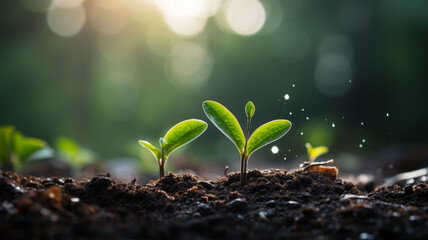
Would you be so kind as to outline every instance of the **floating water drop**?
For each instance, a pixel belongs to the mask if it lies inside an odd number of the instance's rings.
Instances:
[[[386,117],[389,117],[389,113],[386,113]]]
[[[365,143],[367,141],[364,139],[362,139],[362,142]]]
[[[327,121],[329,119],[325,118],[324,121]]]
[[[290,148],[288,151],[289,152],[291,152]]]
[[[304,110],[304,108],[302,108],[302,113]]]
[[[353,80],[349,80],[349,83],[353,82],[351,81]]]
[[[359,148],[363,148],[363,144],[359,144]]]
[[[364,122],[359,123],[361,124],[362,127],[364,124]]]
[[[284,97],[285,100],[289,100],[290,98],[289,94],[285,94]]]
[[[331,126],[334,128],[335,127],[335,123],[333,121]]]
[[[286,157],[284,157],[284,160],[286,160]]]
[[[309,120],[309,117],[306,117],[306,120]]]
[[[345,119],[345,117],[343,116],[340,118]]]
[[[295,155],[296,159],[298,156],[299,155]]]
[[[289,112],[289,115],[292,115],[292,112]]]
[[[301,132],[300,135],[303,135],[305,133]]]
[[[292,84],[293,89],[295,86],[295,84]]]
[[[277,154],[279,152],[279,148],[277,146],[273,146],[271,149],[271,151],[273,154]]]
[[[389,169],[393,169],[393,164],[390,164],[388,165]]]

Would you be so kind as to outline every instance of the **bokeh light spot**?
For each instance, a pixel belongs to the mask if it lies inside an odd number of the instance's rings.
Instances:
[[[263,6],[259,1],[255,0],[231,0],[226,8],[226,15],[227,21],[231,29],[238,34],[246,36],[255,34],[262,28],[264,24],[266,19],[266,15],[265,10]]]
[[[76,7],[70,8],[65,8],[54,4],[50,8],[47,15],[47,19],[48,25],[53,32],[61,36],[65,37],[69,37],[75,35],[83,28],[86,18],[85,9],[80,5]]]

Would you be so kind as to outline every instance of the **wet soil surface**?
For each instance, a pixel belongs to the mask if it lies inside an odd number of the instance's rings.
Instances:
[[[144,186],[136,184],[116,181],[110,174],[100,175],[91,179],[75,180],[71,178],[41,178],[0,171],[0,229],[1,239],[151,239],[364,239],[428,239],[428,184],[421,183],[400,187],[376,188],[369,193],[366,186],[357,186],[350,182],[325,176],[315,172],[304,171],[286,172],[278,170],[269,170],[263,171],[253,170],[248,172],[248,185],[239,189],[239,173],[232,173],[215,181],[204,181],[188,174],[182,176],[171,173],[160,180]]]

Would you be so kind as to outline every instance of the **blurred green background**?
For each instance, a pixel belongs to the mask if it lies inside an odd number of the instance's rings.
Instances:
[[[328,146],[332,154],[347,153],[358,156],[378,152],[386,146],[396,146],[426,144],[427,84],[428,1],[389,1],[245,0],[16,0],[0,2],[0,125],[13,125],[26,135],[44,139],[52,146],[59,137],[67,137],[92,150],[102,159],[122,157],[151,158],[150,154],[138,146],[137,139],[155,141],[177,122],[190,118],[197,118],[208,121],[201,108],[202,101],[209,99],[219,101],[231,110],[243,125],[245,118],[244,105],[250,99],[257,105],[252,128],[273,119],[282,118],[291,120],[294,126],[284,138],[259,151],[250,162],[250,168],[260,165],[263,159],[284,163],[305,155],[305,143]],[[238,154],[233,145],[211,123],[206,133],[178,154],[186,154],[191,161],[210,161],[221,164],[237,164]],[[270,151],[274,144],[280,151],[275,155]]]

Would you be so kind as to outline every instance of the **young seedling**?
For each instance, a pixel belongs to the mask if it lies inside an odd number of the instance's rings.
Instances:
[[[0,126],[0,162],[5,170],[10,170],[19,168],[23,165],[30,155],[46,146],[45,142],[39,139],[34,138],[26,137],[19,132],[17,132],[13,126]]]
[[[330,150],[325,146],[311,147],[313,146],[309,143],[306,143],[305,146],[307,150],[308,157],[310,162],[312,163],[320,156],[327,153]]]
[[[316,159],[320,156],[328,152],[328,148],[326,146],[312,147],[312,145],[310,143],[306,143],[305,146],[306,147],[309,161],[305,162],[299,166],[304,170],[311,168],[309,167],[316,166],[327,165],[332,163],[335,161],[332,159],[325,162],[315,162]]]
[[[225,107],[219,103],[214,101],[204,101],[202,105],[204,111],[207,116],[218,129],[232,141],[239,151],[241,158],[240,167],[241,165],[240,174],[241,187],[245,186],[247,182],[247,166],[248,160],[252,153],[266,145],[277,140],[286,134],[291,127],[291,121],[281,119],[279,120],[274,120],[265,124],[264,124],[254,131],[250,137],[250,125],[252,117],[255,112],[255,105],[250,101],[246,104],[245,109],[247,120],[246,134],[244,135],[243,131],[239,123],[233,114]]]
[[[160,146],[160,150],[147,141],[139,140],[139,143],[150,151],[156,159],[158,163],[159,167],[160,178],[164,177],[165,173],[165,164],[169,156],[173,151],[182,146],[192,141],[202,134],[207,128],[207,123],[201,120],[193,119],[189,119],[181,122],[177,124],[168,131],[164,137],[159,139]]]

